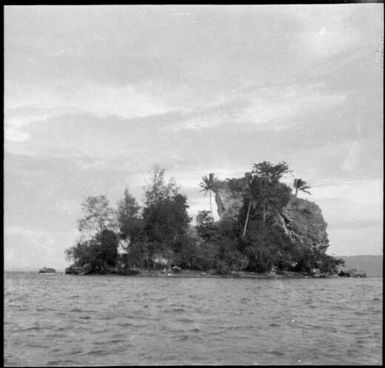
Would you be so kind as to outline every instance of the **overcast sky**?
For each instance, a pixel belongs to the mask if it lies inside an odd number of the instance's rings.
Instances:
[[[164,167],[168,176],[173,176],[188,198],[190,216],[203,209],[209,209],[209,200],[199,190],[200,177],[214,171],[220,179],[243,176],[253,163],[268,160],[274,163],[285,160],[296,176],[310,183],[312,195],[300,195],[320,205],[327,223],[330,242],[329,255],[382,254],[383,188],[383,4],[345,4],[341,5],[205,6],[5,6],[4,66],[5,70],[5,130],[4,190],[5,268],[67,267],[64,250],[73,245],[77,235],[77,220],[81,215],[81,202],[89,195],[106,194],[114,206],[127,186],[141,203],[145,183],[154,164]]]

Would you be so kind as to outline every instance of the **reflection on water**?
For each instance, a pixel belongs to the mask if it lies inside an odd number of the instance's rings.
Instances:
[[[112,276],[92,276],[86,277],[57,274],[53,276],[31,273],[5,273],[4,290],[4,357],[6,366],[18,365],[37,366],[182,364],[382,364],[382,278],[352,279],[303,279],[281,280],[179,278],[147,278]]]

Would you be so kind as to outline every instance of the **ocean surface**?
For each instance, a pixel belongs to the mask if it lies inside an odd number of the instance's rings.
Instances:
[[[382,278],[296,279],[274,280],[205,278],[149,278],[114,276],[76,276],[59,273],[52,275],[24,272],[5,272],[4,278],[4,366],[160,365],[197,364],[267,364],[271,365],[334,364],[382,364],[382,312],[383,290]]]

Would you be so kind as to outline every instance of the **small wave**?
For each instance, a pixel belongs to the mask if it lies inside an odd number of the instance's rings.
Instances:
[[[119,326],[124,327],[132,327],[136,326],[135,324],[128,322],[123,322],[125,323],[120,323]]]
[[[28,345],[28,348],[36,348],[40,349],[41,348],[49,348],[49,345],[44,344],[40,343],[31,343],[31,341]]]
[[[52,361],[48,361],[47,364],[49,366],[61,365],[66,364],[71,365],[77,365],[78,363],[78,362],[71,360],[54,360]]]
[[[186,310],[183,308],[175,308],[171,309],[171,312],[183,312]]]
[[[190,337],[187,335],[180,335],[182,336],[177,336],[177,340],[180,341],[185,341],[189,339]]]
[[[178,319],[179,322],[186,323],[192,323],[196,322],[195,320],[187,318],[182,318]]]
[[[61,351],[62,350],[61,346],[60,348],[58,347],[56,347],[50,350],[50,351],[55,353]]]
[[[106,329],[98,330],[93,330],[92,333],[95,334],[102,334],[107,332],[109,330],[105,328]]]
[[[101,355],[105,355],[109,354],[109,351],[105,350],[91,350],[86,353],[86,355],[95,355],[99,356]]]
[[[161,297],[163,298],[158,298],[156,299],[155,297],[154,302],[162,302],[167,300],[169,298],[165,297]]]
[[[16,307],[18,311],[24,311],[28,310],[28,308],[24,306],[17,305],[13,307]]]
[[[83,312],[83,310],[78,308],[73,308],[75,309],[71,309],[70,312]]]
[[[123,343],[126,341],[123,339],[112,339],[114,340],[110,340],[106,341],[106,344],[112,344]]]
[[[183,308],[169,308],[164,310],[163,309],[162,313],[180,313],[185,311],[185,309]]]
[[[74,348],[72,349],[71,349],[70,353],[73,354],[78,354],[83,353],[84,350],[83,350],[79,348]]]
[[[231,330],[229,331],[244,329],[248,329],[251,327],[249,326],[228,326],[223,328],[226,330]]]
[[[283,356],[285,355],[284,352],[276,350],[269,352],[271,354],[277,356]]]
[[[42,329],[38,326],[33,326],[29,327],[21,331],[25,332],[37,330],[41,330]]]
[[[80,316],[79,319],[87,320],[92,318],[89,316]]]
[[[275,323],[271,323],[270,326],[271,327],[279,327],[279,324]]]
[[[167,356],[163,356],[162,359],[165,361],[176,361],[177,361],[177,363],[180,358],[179,356],[173,355],[165,355]]]
[[[354,312],[355,315],[360,316],[367,315],[367,312],[355,311],[357,312]]]

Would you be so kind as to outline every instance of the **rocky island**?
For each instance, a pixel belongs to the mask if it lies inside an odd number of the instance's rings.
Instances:
[[[148,276],[201,277],[251,277],[255,278],[300,277],[338,277],[338,272],[343,264],[343,260],[334,258],[326,253],[329,243],[326,224],[319,206],[311,201],[298,197],[299,192],[308,192],[309,187],[303,179],[294,179],[293,188],[280,181],[282,176],[291,172],[285,162],[274,164],[264,161],[257,164],[241,178],[229,178],[221,181],[212,173],[203,177],[200,184],[201,190],[209,195],[211,211],[200,211],[193,226],[187,212],[187,197],[180,192],[173,178],[166,182],[163,169],[156,169],[146,190],[144,207],[140,207],[133,196],[126,190],[116,209],[112,207],[105,196],[88,197],[83,204],[84,217],[79,220],[78,225],[81,236],[75,245],[66,251],[67,259],[75,262],[65,270],[66,274],[86,275],[93,274],[110,274]],[[214,197],[218,219],[213,219],[213,197]]]

